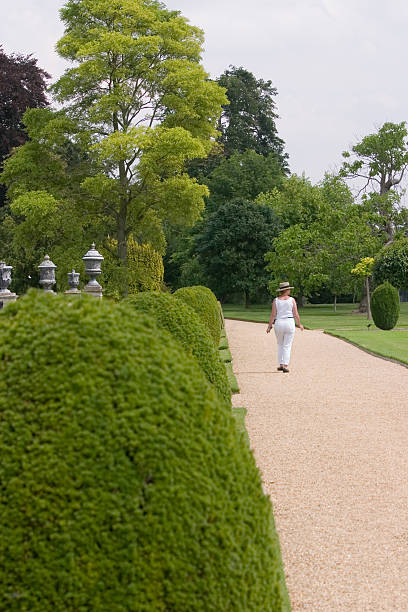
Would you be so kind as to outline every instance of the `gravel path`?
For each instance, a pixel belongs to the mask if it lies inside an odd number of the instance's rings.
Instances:
[[[263,475],[264,487],[272,499],[293,610],[320,612],[340,611],[355,612],[408,611],[408,369],[369,355],[346,343],[317,331],[296,332],[289,375],[276,372],[276,341],[273,333],[266,335],[266,325],[227,320],[226,327],[233,358],[233,365],[242,393],[233,397],[234,405],[247,407],[246,424],[257,463]]]

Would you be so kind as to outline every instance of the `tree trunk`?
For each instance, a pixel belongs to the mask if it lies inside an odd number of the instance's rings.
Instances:
[[[357,309],[353,311],[353,314],[365,314],[367,311],[367,298],[366,285],[364,282],[363,291],[363,295],[361,300]]]
[[[297,303],[298,307],[302,308],[304,305],[304,297],[303,293],[299,292],[296,297],[297,297]]]
[[[370,296],[369,277],[366,277],[366,284],[367,302],[367,319],[371,319],[371,311]]]
[[[337,312],[337,295],[335,295],[334,298],[334,312]]]
[[[123,297],[126,297],[128,293],[127,262],[127,234],[126,230],[127,218],[127,202],[123,199],[120,204],[120,209],[118,217],[117,239],[118,241],[118,257],[121,274],[120,282],[121,286],[121,293]]]
[[[128,206],[127,187],[128,183],[126,174],[125,163],[121,160],[119,163],[119,174],[122,191],[119,207],[117,234],[118,244],[118,254],[121,276],[120,280],[122,297],[126,297],[128,294],[127,256],[127,218]],[[115,129],[118,129],[117,125]]]
[[[249,296],[249,292],[247,291],[245,291],[245,307],[246,309],[249,308],[250,303]]]

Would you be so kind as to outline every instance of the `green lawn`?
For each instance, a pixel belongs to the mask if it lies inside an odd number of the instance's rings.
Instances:
[[[299,310],[301,320],[304,326],[311,329],[339,330],[337,329],[366,330],[368,321],[366,315],[356,314],[350,314],[358,306],[351,304],[338,304],[336,313],[332,305],[309,305]],[[271,305],[258,305],[250,306],[247,310],[244,306],[230,305],[227,304],[223,306],[224,316],[227,318],[247,320],[257,322],[268,322],[271,310]],[[401,312],[397,327],[408,327],[408,303],[401,303]]]
[[[403,331],[399,330],[382,331],[376,328],[369,331],[343,331],[339,330],[327,332],[337,337],[345,339],[372,352],[382,356],[398,360],[408,365],[408,329]]]
[[[301,321],[305,327],[311,329],[322,329],[335,336],[346,339],[379,355],[395,359],[408,364],[408,303],[402,303],[400,316],[396,328],[406,328],[402,330],[383,331],[375,327],[371,320],[371,329],[367,329],[367,319],[366,315],[351,314],[357,306],[352,304],[339,304],[335,313],[332,305],[309,305],[299,310]],[[225,318],[239,319],[267,323],[270,317],[271,305],[259,305],[251,306],[247,309],[236,305],[224,305],[223,309]]]

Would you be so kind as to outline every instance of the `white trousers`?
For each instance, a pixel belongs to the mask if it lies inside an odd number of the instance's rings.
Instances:
[[[295,331],[295,323],[293,318],[289,318],[285,319],[279,319],[275,321],[274,328],[278,346],[278,364],[289,365],[290,361],[291,349]]]

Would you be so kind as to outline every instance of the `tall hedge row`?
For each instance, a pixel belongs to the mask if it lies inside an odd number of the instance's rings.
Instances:
[[[141,291],[157,291],[161,289],[163,284],[164,272],[163,259],[162,255],[149,244],[138,244],[131,234],[127,240],[127,267],[121,267],[118,262],[112,255],[112,251],[116,253],[117,247],[117,240],[112,238],[108,242],[110,250],[102,250],[105,257],[104,268],[104,277],[105,295],[119,299],[124,287],[130,295],[135,294]]]
[[[0,609],[9,612],[157,612],[171,611],[275,612],[288,609],[270,503],[263,493],[259,474],[248,447],[239,439],[228,407],[221,401],[196,362],[188,357],[179,343],[146,316],[125,305],[115,305],[89,298],[69,302],[67,298],[33,292],[0,312]]]
[[[145,292],[130,297],[126,300],[133,308],[153,316],[158,326],[170,332],[182,345],[187,354],[192,355],[196,358],[209,380],[215,387],[222,398],[231,406],[231,393],[225,367],[219,356],[219,352],[215,347],[206,324],[201,321],[197,313],[187,304],[173,295],[156,292]]]
[[[385,282],[377,287],[372,294],[371,303],[371,308],[373,320],[376,326],[384,330],[389,330],[394,328],[397,323],[400,311],[399,291],[388,282]]]
[[[222,325],[222,319],[220,313],[219,305],[216,297],[211,290],[203,286],[194,286],[192,287],[184,287],[176,291],[174,295],[178,298],[182,300],[194,309],[197,313],[202,321],[207,325],[216,347],[218,347]]]

